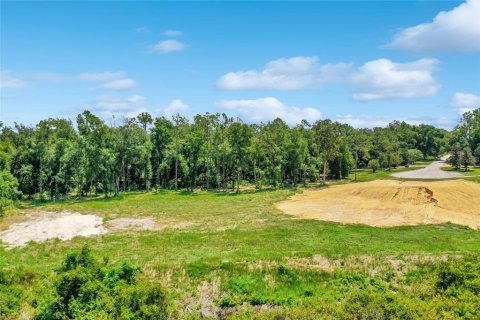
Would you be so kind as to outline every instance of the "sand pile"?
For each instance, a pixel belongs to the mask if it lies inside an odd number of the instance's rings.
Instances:
[[[465,225],[475,229],[480,229],[480,184],[462,180],[438,181],[437,182],[379,180],[370,182],[333,186],[327,189],[319,190],[308,190],[276,205],[285,213],[298,216],[302,218],[324,220],[345,223],[357,223],[383,227],[424,224],[434,224],[450,222]]]

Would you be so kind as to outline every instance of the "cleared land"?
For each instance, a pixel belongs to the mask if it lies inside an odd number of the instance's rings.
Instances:
[[[217,192],[189,192],[127,193],[116,198],[71,200],[52,203],[28,202],[19,210],[11,210],[0,221],[3,230],[13,223],[23,222],[28,215],[40,211],[89,213],[104,218],[107,231],[116,220],[134,228],[63,241],[30,242],[25,246],[7,250],[0,245],[0,314],[7,319],[32,318],[53,294],[59,279],[56,271],[63,266],[66,256],[88,244],[95,259],[119,266],[125,261],[142,268],[139,283],[149,282],[161,285],[167,294],[169,319],[350,319],[362,316],[366,319],[372,314],[379,318],[392,317],[392,309],[398,318],[428,319],[457,318],[469,312],[473,318],[480,314],[478,293],[472,283],[480,278],[474,271],[480,267],[480,231],[453,224],[377,228],[364,225],[346,225],[322,221],[299,219],[282,213],[274,205],[293,195],[296,190],[264,190],[232,194]],[[452,284],[456,297],[452,304],[451,292],[437,288],[446,269],[472,282]],[[139,220],[130,223],[130,218],[155,219],[155,230],[136,230]]]
[[[50,239],[57,238],[64,240],[69,240],[77,236],[90,236],[105,233],[106,229],[102,225],[102,218],[95,215],[88,214],[84,215],[76,212],[65,212],[61,213],[47,212],[40,212],[27,215],[24,219],[24,221],[12,224],[6,231],[0,232],[0,239],[10,247],[20,247],[25,245],[30,241],[42,242]]]
[[[296,195],[285,201],[278,203],[277,207],[286,213],[307,219],[314,219],[344,223],[354,223],[382,227],[425,224],[436,224],[450,222],[468,226],[474,229],[480,228],[480,185],[473,182],[460,180],[431,182],[382,180],[363,183],[333,186],[322,190],[308,190],[301,194]]]
[[[137,218],[125,217],[111,220],[104,224],[102,217],[91,214],[83,214],[76,212],[51,212],[39,211],[19,218],[23,221],[10,224],[7,230],[0,232],[0,240],[4,242],[7,248],[22,247],[31,241],[38,242],[43,242],[57,238],[66,241],[78,236],[88,237],[116,231],[129,230],[135,231],[146,230],[156,230],[155,221],[152,217]]]

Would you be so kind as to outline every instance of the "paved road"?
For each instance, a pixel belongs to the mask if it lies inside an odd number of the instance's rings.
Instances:
[[[462,173],[454,172],[447,172],[440,169],[445,165],[445,161],[448,156],[444,156],[441,161],[435,161],[431,164],[424,168],[417,170],[402,172],[393,174],[391,175],[398,178],[415,179],[445,179],[463,177]]]

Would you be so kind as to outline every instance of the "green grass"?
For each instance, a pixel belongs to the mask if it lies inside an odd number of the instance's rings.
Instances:
[[[346,309],[359,292],[373,292],[371,298],[382,299],[383,295],[400,293],[399,306],[411,304],[411,309],[440,317],[438,309],[442,304],[442,296],[434,298],[434,287],[439,261],[447,258],[454,265],[461,255],[479,258],[480,252],[480,232],[464,227],[450,224],[409,227],[380,228],[297,219],[280,213],[273,204],[293,194],[294,190],[247,191],[235,194],[215,192],[189,192],[129,193],[117,198],[63,201],[55,203],[24,203],[22,209],[11,211],[5,219],[11,219],[22,211],[28,212],[38,210],[59,211],[66,210],[95,213],[109,219],[122,216],[152,216],[167,228],[160,231],[126,232],[108,234],[91,238],[78,237],[66,242],[31,243],[25,247],[8,250],[0,247],[0,300],[5,299],[6,303],[0,303],[0,319],[2,311],[13,319],[20,312],[35,315],[35,306],[51,294],[56,270],[68,253],[88,244],[96,258],[108,257],[113,264],[127,261],[142,268],[145,280],[161,282],[167,293],[171,318],[186,319],[198,318],[201,308],[213,308],[218,312],[225,312],[234,318],[273,317],[279,314],[288,315],[292,318],[350,318],[351,312]],[[406,269],[401,272],[391,266],[390,259],[397,259]],[[388,178],[390,172],[380,171],[375,174],[376,179]],[[362,181],[370,179],[369,172],[359,172]],[[272,306],[259,315],[257,305]],[[413,285],[426,299],[419,299],[419,293],[408,291]],[[325,267],[325,261],[335,267]]]
[[[383,170],[377,170],[374,174],[371,169],[361,169],[357,171],[357,182],[366,182],[376,180],[393,179],[397,179],[393,177],[392,178],[391,174],[401,172],[416,170],[423,168],[423,166],[418,166],[414,167],[403,167],[393,168],[390,170],[387,169]],[[348,180],[355,181],[355,173],[353,172],[348,175]]]
[[[457,172],[461,173],[466,176],[475,176],[480,175],[480,167],[468,167],[468,169],[466,172],[463,167],[457,171],[455,168],[449,165],[441,168],[442,170],[450,172]]]

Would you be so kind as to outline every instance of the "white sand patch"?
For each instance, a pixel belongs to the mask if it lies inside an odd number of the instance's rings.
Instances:
[[[84,215],[76,212],[63,212],[59,213],[49,212],[39,212],[27,216],[28,220],[10,225],[8,229],[0,233],[0,239],[10,247],[21,247],[25,245],[30,241],[42,242],[51,239],[58,238],[62,240],[69,240],[77,236],[91,236],[106,233],[106,229],[102,226],[103,220],[101,217],[89,214]]]
[[[125,230],[156,230],[155,224],[155,220],[149,216],[144,218],[120,218],[111,220],[106,223],[107,228],[112,231]]]

